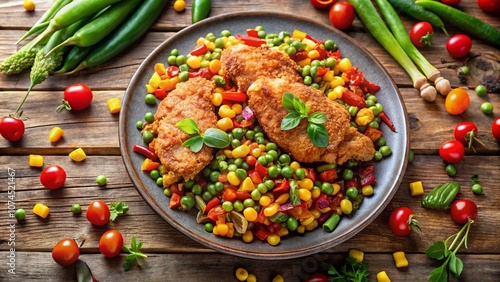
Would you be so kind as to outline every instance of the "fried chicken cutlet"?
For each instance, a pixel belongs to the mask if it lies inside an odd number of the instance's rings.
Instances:
[[[198,78],[191,78],[185,82],[177,84],[176,88],[167,95],[159,104],[155,117],[153,129],[157,135],[151,145],[159,158],[163,168],[164,174],[163,181],[165,188],[183,178],[188,179],[192,178],[208,165],[212,159],[213,149],[205,145],[198,153],[194,153],[189,148],[181,145],[191,136],[176,128],[177,123],[186,118],[192,118],[196,123],[199,129],[203,134],[207,129],[216,127],[217,118],[216,118],[213,105],[211,101],[212,93],[215,87],[215,83],[200,77]]]
[[[253,47],[242,44],[238,44],[224,50],[221,55],[222,68],[227,77],[236,83],[240,91],[246,92],[249,86],[260,76],[275,78],[283,77],[291,81],[299,82],[303,80],[299,73],[299,68],[297,64],[286,55],[279,51],[264,47]]]
[[[249,105],[267,136],[280,147],[292,156],[296,161],[309,163],[316,162],[324,162],[341,164],[352,158],[362,161],[367,161],[373,158],[375,151],[373,143],[369,138],[350,127],[350,116],[345,107],[327,98],[321,91],[305,85],[300,82],[293,82],[280,78],[274,79],[260,76],[248,89]],[[322,112],[327,118],[325,125],[327,129],[330,143],[324,148],[317,147],[312,143],[307,134],[307,120],[303,119],[296,128],[284,131],[280,129],[281,120],[289,113],[282,105],[282,97],[284,92],[291,92],[305,103],[310,109],[309,113]]]

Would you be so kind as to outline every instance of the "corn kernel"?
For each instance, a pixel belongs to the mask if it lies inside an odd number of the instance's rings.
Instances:
[[[372,186],[370,185],[365,185],[367,186],[363,186],[361,190],[362,194],[362,195],[367,196],[373,195],[374,190]]]
[[[255,186],[253,182],[249,176],[242,181],[239,189],[238,190],[238,191],[243,192],[252,192],[255,188]]]
[[[226,157],[231,159],[234,158],[232,152],[232,150],[227,149],[226,148],[223,152]]]
[[[305,227],[304,225],[300,225],[299,227],[298,225],[297,231],[300,235],[301,234],[305,233]]]
[[[73,150],[69,155],[69,156],[73,161],[78,162],[82,161],[86,159],[86,155],[82,148],[80,148]]]
[[[333,70],[328,71],[323,77],[323,80],[326,81],[331,82],[334,78],[334,74]]]
[[[253,274],[249,274],[249,275],[246,281],[249,282],[257,282],[257,279],[255,275]]]
[[[238,186],[241,182],[241,180],[237,177],[236,172],[232,171],[229,171],[227,175],[227,179],[230,184],[234,186]]]
[[[161,80],[158,86],[158,89],[162,90],[169,91],[173,90],[175,87],[172,83],[170,79],[165,79]]]
[[[314,217],[316,219],[320,218],[322,214],[320,210],[316,208],[310,210],[311,213]]]
[[[347,58],[342,58],[339,62],[339,70],[343,73],[344,73],[352,69],[352,65],[350,60]]]
[[[33,213],[43,218],[46,218],[48,215],[50,211],[49,206],[48,208],[45,204],[39,203],[38,203],[34,206],[33,211]]]
[[[234,229],[234,224],[231,222],[227,222],[226,224],[228,227],[228,231],[226,235],[225,236],[229,238],[233,238],[235,230]]]
[[[310,190],[312,189],[314,185],[313,181],[309,178],[305,178],[302,180],[298,181],[298,183],[297,183],[300,188],[304,188],[305,189]]]
[[[235,113],[236,114],[241,114],[242,110],[243,109],[241,104],[233,104],[231,107],[231,108]]]
[[[212,104],[215,106],[220,106],[222,104],[223,98],[221,93],[219,93],[215,92],[214,94],[213,92],[212,99]]]
[[[376,278],[377,278],[377,282],[391,282],[391,281],[386,272],[384,271],[379,271],[381,272],[377,273]]]
[[[314,216],[311,216],[302,220],[300,220],[301,225],[306,226],[313,222],[315,220]]]
[[[275,203],[277,203],[281,205],[285,204],[288,201],[289,197],[289,193],[284,193],[282,194],[275,199]]]
[[[189,56],[186,61],[186,64],[193,69],[196,69],[200,68],[201,64],[201,59],[197,56]]]
[[[333,183],[332,185],[334,189],[333,193],[331,194],[334,195],[336,194],[340,191],[341,187],[338,183],[337,183]]]
[[[223,105],[219,108],[218,113],[218,114],[221,118],[225,118],[225,117],[229,118],[233,118],[237,115],[236,114],[228,105]]]
[[[253,240],[253,234],[251,230],[247,230],[242,236],[242,240],[246,243],[251,243]]]
[[[23,3],[23,5],[24,9],[28,12],[33,12],[35,9],[35,4],[34,2],[29,0],[25,0]]]
[[[317,187],[315,188],[314,186],[313,189],[311,191],[311,195],[313,199],[314,199],[318,198],[321,194],[321,190]]]
[[[248,207],[243,210],[244,217],[249,221],[252,222],[256,220],[258,216],[258,215],[257,211],[253,208],[252,207]]]
[[[311,231],[315,229],[316,227],[317,229],[318,223],[318,222],[315,218],[311,223],[305,226],[305,228],[307,231]]]
[[[267,236],[266,239],[269,244],[273,246],[278,245],[280,242],[280,236],[276,234],[271,234]],[[273,279],[273,282],[276,281],[283,281],[282,279],[280,280],[274,280],[277,278]]]
[[[64,134],[64,130],[62,130],[59,126],[58,128],[57,126],[52,128],[49,134],[49,141],[52,142],[57,142]]]
[[[214,59],[216,60],[211,60],[209,63],[209,69],[212,74],[218,74],[221,69],[221,64],[220,60]]]
[[[313,41],[307,38],[304,38],[301,42],[306,44],[305,50],[308,52],[312,50],[313,50],[316,45],[317,44]]]
[[[411,196],[416,196],[425,194],[424,193],[424,191],[423,186],[421,181],[418,181],[410,183],[410,188]]]
[[[233,149],[232,153],[234,158],[244,158],[248,155],[250,151],[250,147],[247,145],[244,144],[239,146],[234,149]]]
[[[43,165],[44,160],[43,156],[39,155],[35,155],[31,154],[29,156],[29,165],[33,167],[42,167]]]
[[[271,198],[269,196],[265,195],[263,195],[259,200],[259,204],[264,207],[265,207],[271,204]]]
[[[227,232],[228,234],[229,229],[228,225],[224,223],[220,223],[222,224],[218,224],[213,228],[218,230],[217,231],[218,235],[222,236],[226,236]]]
[[[333,88],[332,93],[333,91],[336,95],[336,99],[341,99],[342,97],[343,92],[345,91],[345,87],[340,85]]]
[[[146,84],[146,89],[147,93],[151,94],[155,92],[156,88],[155,88],[152,86],[148,84]]]
[[[178,76],[177,76],[170,78],[170,83],[173,90],[180,81]]]
[[[217,127],[223,131],[227,131],[233,128],[234,126],[233,121],[229,118],[225,117],[217,121]]]
[[[309,58],[307,58],[298,62],[297,63],[299,66],[304,67],[311,64],[311,59]]]
[[[261,156],[262,151],[261,150],[260,148],[256,148],[251,151],[251,155],[257,158],[260,156]]]
[[[303,188],[299,188],[298,190],[299,198],[304,201],[306,201],[310,200],[312,196],[311,192],[307,189]]]
[[[280,205],[276,203],[272,203],[274,204],[271,204],[265,208],[264,209],[264,214],[266,217],[270,217],[274,215],[278,212],[279,206]],[[263,197],[265,197],[264,195]]]
[[[112,98],[107,101],[107,102],[110,113],[113,114],[119,113],[121,109],[121,103],[119,99],[120,98]]]
[[[278,229],[277,235],[279,235],[281,237],[285,236],[289,234],[289,232],[288,228],[284,227],[282,227],[282,229],[281,227],[279,231]]]
[[[237,280],[242,281],[246,281],[248,278],[249,273],[248,272],[246,269],[240,267],[236,270],[235,275],[237,279]]]
[[[353,206],[352,208],[352,203],[351,201],[347,199],[343,199],[340,204],[341,210],[343,214],[349,214],[352,212]]]
[[[399,268],[406,267],[410,264],[409,263],[406,257],[404,252],[400,251],[393,253],[393,257],[395,262],[396,267]]]
[[[296,30],[293,30],[292,34],[292,38],[296,39],[301,41],[302,40],[306,38],[307,35],[308,34],[300,30],[294,29]]]
[[[355,259],[357,263],[362,263],[364,258],[364,252],[361,251],[356,249],[350,249],[349,252],[349,256]]]
[[[312,50],[308,52],[308,59],[309,57],[312,61],[313,60],[319,57],[320,55],[318,51],[316,50]]]
[[[205,43],[206,39],[204,37],[200,37],[197,39],[196,46],[197,46]]]
[[[290,165],[290,166],[294,171],[298,169],[299,167],[300,169],[300,163],[296,162],[298,161],[293,161]]]

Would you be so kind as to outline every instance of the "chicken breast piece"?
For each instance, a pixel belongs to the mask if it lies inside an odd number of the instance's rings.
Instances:
[[[170,92],[167,97],[160,102],[155,117],[155,121],[152,128],[157,134],[157,138],[149,145],[153,147],[163,166],[164,176],[164,186],[166,187],[178,181],[182,178],[187,179],[191,179],[210,163],[212,157],[213,149],[205,145],[199,152],[195,153],[190,150],[190,148],[182,146],[183,142],[191,137],[176,127],[177,123],[186,118],[192,118],[196,123],[201,133],[205,132],[209,128],[216,127],[217,118],[216,118],[213,105],[211,101],[212,93],[215,87],[215,82],[201,78],[190,78],[188,81],[177,84],[176,89]]]
[[[260,76],[248,89],[249,105],[268,137],[297,161],[310,163],[314,162],[343,163],[351,158],[365,161],[373,158],[375,151],[374,146],[370,139],[350,127],[350,116],[345,107],[327,98],[321,91],[305,85],[299,82],[291,82],[283,78],[273,79]],[[280,129],[281,120],[289,113],[282,105],[282,97],[284,92],[291,92],[305,103],[310,109],[309,114],[316,112],[321,112],[327,116],[326,126],[329,138],[329,144],[324,148],[317,147],[310,140],[307,134],[307,120],[303,119],[296,128],[284,131]]]
[[[299,82],[303,80],[299,73],[299,68],[297,64],[286,55],[279,51],[263,47],[253,47],[242,44],[238,44],[224,50],[221,55],[222,68],[227,77],[236,83],[240,91],[246,92],[249,86],[260,76],[275,78],[286,78],[287,80]]]

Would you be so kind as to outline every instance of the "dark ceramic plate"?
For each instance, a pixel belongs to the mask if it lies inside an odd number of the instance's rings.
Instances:
[[[331,27],[292,15],[266,12],[250,12],[223,15],[207,19],[186,28],[164,42],[151,53],[141,65],[133,77],[124,96],[123,107],[120,116],[119,131],[121,151],[126,168],[132,181],[143,198],[160,217],[189,237],[206,246],[222,252],[243,257],[259,259],[287,259],[313,254],[342,243],[357,234],[378,216],[392,199],[400,184],[406,167],[408,146],[408,124],[405,108],[400,94],[394,82],[381,64],[366,50],[351,38]],[[153,73],[153,65],[158,62],[166,62],[171,49],[177,48],[181,54],[188,54],[195,46],[196,40],[210,32],[217,34],[222,30],[228,29],[234,34],[245,34],[247,28],[252,28],[262,25],[269,34],[299,29],[318,39],[333,39],[337,44],[343,56],[348,58],[364,73],[368,80],[381,86],[377,96],[385,111],[393,120],[397,129],[397,133],[390,131],[387,126],[381,125],[385,137],[392,150],[392,155],[377,164],[375,172],[377,179],[373,196],[365,198],[360,209],[351,217],[344,216],[333,233],[328,233],[319,228],[302,236],[286,236],[278,246],[271,246],[266,242],[255,241],[248,244],[239,239],[227,239],[205,232],[202,224],[197,224],[195,220],[195,212],[187,213],[169,208],[169,198],[163,195],[163,190],[146,174],[141,171],[140,167],[144,158],[131,150],[133,145],[143,143],[139,132],[135,126],[136,121],[141,120],[147,111],[155,112],[155,108],[144,103],[145,86]]]

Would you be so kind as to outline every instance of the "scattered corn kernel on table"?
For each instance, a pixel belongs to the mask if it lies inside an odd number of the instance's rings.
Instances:
[[[429,259],[423,251],[434,242],[445,239],[459,230],[460,226],[452,221],[448,213],[422,208],[420,204],[421,196],[411,197],[409,187],[410,183],[421,180],[426,193],[439,184],[451,181],[460,182],[462,189],[458,197],[472,199],[477,203],[479,212],[470,232],[467,249],[462,247],[457,255],[463,260],[464,268],[460,280],[450,274],[450,281],[470,281],[479,277],[483,281],[497,281],[500,276],[498,233],[500,226],[500,145],[493,139],[490,128],[494,117],[500,114],[500,93],[488,93],[486,97],[479,97],[474,93],[475,81],[460,81],[456,71],[467,59],[452,59],[445,49],[447,37],[437,29],[432,47],[423,48],[423,53],[455,87],[467,87],[471,102],[466,112],[457,116],[446,114],[443,96],[438,96],[434,103],[422,101],[406,73],[371,36],[357,18],[346,34],[354,38],[383,64],[399,87],[407,109],[410,126],[410,148],[416,153],[413,162],[409,164],[397,193],[389,205],[370,225],[348,241],[318,254],[289,260],[261,261],[219,253],[188,238],[162,220],[142,199],[128,177],[120,153],[118,134],[119,114],[110,114],[106,100],[122,97],[132,76],[145,57],[159,44],[191,24],[191,1],[186,1],[186,11],[178,13],[173,10],[174,0],[169,2],[164,12],[144,37],[118,57],[100,66],[69,76],[52,76],[34,89],[24,107],[26,130],[23,139],[14,143],[0,138],[0,281],[76,281],[75,267],[60,267],[51,258],[52,247],[62,238],[86,235],[80,258],[86,261],[98,281],[236,281],[235,270],[241,266],[257,276],[258,281],[270,281],[279,274],[287,281],[300,281],[319,268],[319,262],[326,261],[339,266],[351,248],[364,251],[371,282],[375,281],[377,272],[385,271],[392,281],[426,281],[430,271],[442,264],[437,261]],[[14,44],[50,5],[50,1],[36,1],[36,12],[26,12],[21,1],[6,0],[0,3],[0,62],[19,49]],[[308,1],[221,1],[213,0],[210,16],[249,10],[264,11],[279,10],[284,13],[300,14],[328,25],[328,11],[315,9]],[[462,121],[471,121],[477,124],[479,131],[478,137],[485,145],[476,144],[475,151],[467,149],[465,158],[456,165],[458,172],[453,178],[445,173],[445,164],[437,152],[441,144],[452,138],[453,126]],[[128,272],[123,271],[124,253],[113,259],[106,259],[98,250],[99,237],[108,229],[119,229],[124,236],[125,244],[129,245],[133,235],[144,244],[142,251],[148,255],[141,268],[135,266]],[[70,212],[72,204],[79,203],[85,209],[87,204],[97,198],[109,203],[124,200],[130,207],[124,217],[103,227],[92,226],[83,215],[75,216]],[[29,70],[10,77],[0,73],[0,115],[4,116],[15,111],[29,85]],[[64,88],[73,83],[86,83],[94,92],[94,100],[89,108],[80,112],[54,112],[60,102]],[[41,169],[28,166],[29,154],[43,155],[45,164],[58,164],[66,169],[68,176],[64,188],[56,191],[48,191],[39,181]],[[422,228],[421,236],[414,233],[407,237],[393,236],[388,225],[390,212],[403,205],[414,210]],[[477,6],[475,1],[461,1],[459,8],[500,29],[500,11],[485,14]],[[490,53],[500,58],[500,50],[473,37],[473,53]],[[44,219],[32,214],[33,205],[41,201],[50,207],[50,216]],[[404,251],[410,265],[402,270],[395,267],[393,252]],[[65,130],[63,139],[56,143],[48,142],[48,133],[56,125]],[[8,216],[13,206],[27,210],[26,221],[18,222]],[[471,188],[471,175],[478,175],[484,190],[481,195],[473,195]],[[74,162],[67,155],[77,148],[83,148],[88,157],[82,162]],[[479,107],[484,101],[490,101],[494,109],[492,116],[483,114]],[[96,184],[96,175],[106,175],[108,182],[104,188]],[[415,20],[402,16],[405,27],[409,29]],[[450,24],[447,28],[451,35],[462,31]],[[15,197],[9,197],[9,186],[15,183]]]

